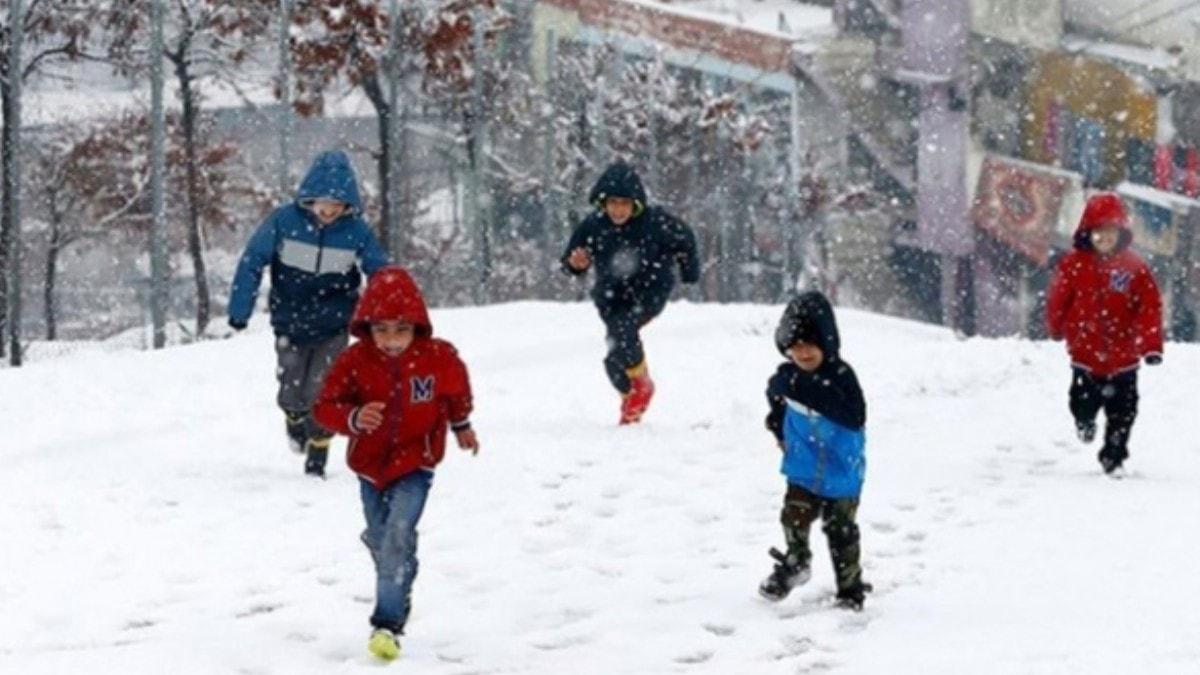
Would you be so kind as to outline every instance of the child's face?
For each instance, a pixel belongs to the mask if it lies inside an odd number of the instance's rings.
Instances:
[[[788,354],[792,361],[803,370],[807,372],[812,372],[818,369],[823,361],[824,357],[823,351],[817,345],[810,343],[801,341],[794,344],[788,348]]]
[[[1120,236],[1119,228],[1114,227],[1105,227],[1096,229],[1091,232],[1091,242],[1095,250],[1102,255],[1107,255],[1113,252],[1116,248],[1118,244]]]
[[[345,211],[347,207],[345,203],[339,201],[324,199],[318,199],[313,202],[312,210],[321,224],[328,225],[341,216]]]
[[[370,327],[373,341],[379,349],[389,356],[397,356],[404,352],[413,341],[415,333],[413,325],[399,320],[389,320],[372,323]]]
[[[634,208],[634,200],[623,197],[609,197],[604,200],[604,209],[610,220],[616,225],[622,225],[632,217]]]

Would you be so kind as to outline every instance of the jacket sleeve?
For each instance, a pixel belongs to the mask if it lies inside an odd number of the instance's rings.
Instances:
[[[681,282],[688,284],[693,284],[699,281],[701,268],[699,260],[695,235],[691,227],[682,221],[672,217],[670,227],[675,258],[680,268]]]
[[[371,228],[365,221],[361,221],[364,234],[360,251],[361,269],[369,276],[379,269],[389,264],[389,260],[387,255],[380,245]]]
[[[470,415],[473,409],[473,399],[467,370],[465,365],[454,349],[448,345],[442,368],[444,385],[441,389],[440,394],[446,407],[449,420],[452,430],[459,431],[470,427]]]
[[[1133,288],[1137,304],[1136,327],[1136,338],[1140,358],[1153,354],[1159,355],[1163,354],[1163,329],[1161,296],[1153,275],[1148,267],[1142,266],[1135,278]]]
[[[228,314],[230,322],[245,324],[251,316],[261,281],[262,271],[271,261],[275,253],[274,249],[277,229],[275,217],[273,213],[268,219],[261,223],[249,240],[237,266],[232,284],[228,309]]]
[[[584,247],[592,254],[590,243],[592,235],[591,217],[587,217],[577,225],[570,238],[564,252],[560,258],[560,263],[561,267],[565,272],[575,276],[579,276],[586,273],[588,269],[580,270],[576,270],[567,263],[572,251],[579,247]]]
[[[779,441],[783,441],[783,422],[786,409],[786,402],[784,396],[786,389],[786,375],[780,370],[769,380],[766,393],[769,409],[765,422],[767,428]]]
[[[364,402],[359,394],[354,376],[353,354],[347,349],[340,354],[326,375],[312,410],[313,418],[322,426],[332,431],[346,435],[354,435],[358,432],[351,425],[351,417]]]
[[[852,429],[860,429],[865,426],[866,418],[866,403],[856,375],[851,367],[844,363],[837,365],[836,376],[829,387],[834,395],[827,397],[826,410],[821,411],[826,417],[840,425]]]
[[[1049,336],[1056,341],[1064,338],[1066,328],[1065,324],[1068,311],[1073,300],[1074,293],[1069,266],[1069,254],[1057,266],[1054,273],[1047,293],[1046,310],[1046,324]]]

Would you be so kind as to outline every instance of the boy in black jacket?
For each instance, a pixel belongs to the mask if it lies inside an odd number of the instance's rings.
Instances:
[[[831,305],[820,292],[808,292],[790,301],[775,334],[776,347],[789,361],[781,365],[768,383],[767,396],[770,408],[766,423],[784,452],[781,471],[788,479],[781,519],[787,545],[787,554],[771,549],[777,565],[759,587],[760,595],[774,602],[783,599],[795,587],[811,578],[809,529],[818,516],[823,519],[836,578],[838,606],[860,611],[870,586],[862,581],[859,531],[855,518],[865,473],[865,400],[852,367],[839,357],[840,339]]]
[[[646,194],[639,177],[632,167],[622,160],[608,167],[591,191],[589,201],[599,208],[580,223],[571,236],[562,259],[563,270],[577,276],[594,267],[597,273],[591,295],[607,330],[608,353],[603,361],[609,378],[622,397],[620,424],[637,423],[649,405],[654,389],[646,364],[639,329],[663,311],[675,282],[674,267],[678,265],[683,283],[697,283],[700,271],[694,234],[688,226],[660,207],[646,206]]]

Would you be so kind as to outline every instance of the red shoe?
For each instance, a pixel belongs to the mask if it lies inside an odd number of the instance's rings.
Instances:
[[[629,392],[623,395],[622,400],[620,425],[637,423],[648,408],[655,390],[655,386],[647,371],[644,363],[630,371],[641,371],[636,375],[631,377],[631,388]]]

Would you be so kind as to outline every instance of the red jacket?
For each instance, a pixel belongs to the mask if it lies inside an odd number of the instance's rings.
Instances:
[[[473,402],[466,368],[451,343],[432,337],[432,329],[421,293],[406,271],[395,266],[382,269],[372,275],[350,325],[350,332],[359,339],[338,357],[326,377],[313,409],[315,420],[328,429],[351,436],[346,460],[352,470],[381,489],[414,470],[435,467],[444,456],[447,428],[466,429]],[[403,353],[392,358],[377,348],[370,335],[370,322],[385,320],[403,320],[415,326],[415,339]],[[360,406],[373,401],[385,402],[383,423],[373,432],[362,431],[353,422]]]
[[[1105,376],[1137,368],[1141,359],[1152,354],[1161,355],[1163,347],[1161,300],[1155,280],[1146,262],[1129,248],[1133,236],[1128,226],[1128,215],[1117,196],[1106,193],[1091,197],[1075,235],[1075,249],[1064,256],[1058,264],[1051,283],[1047,300],[1047,323],[1050,336],[1055,339],[1065,339],[1073,365],[1086,369],[1096,375]],[[1121,229],[1117,250],[1104,257],[1092,248],[1089,236],[1093,230],[1113,224]]]

